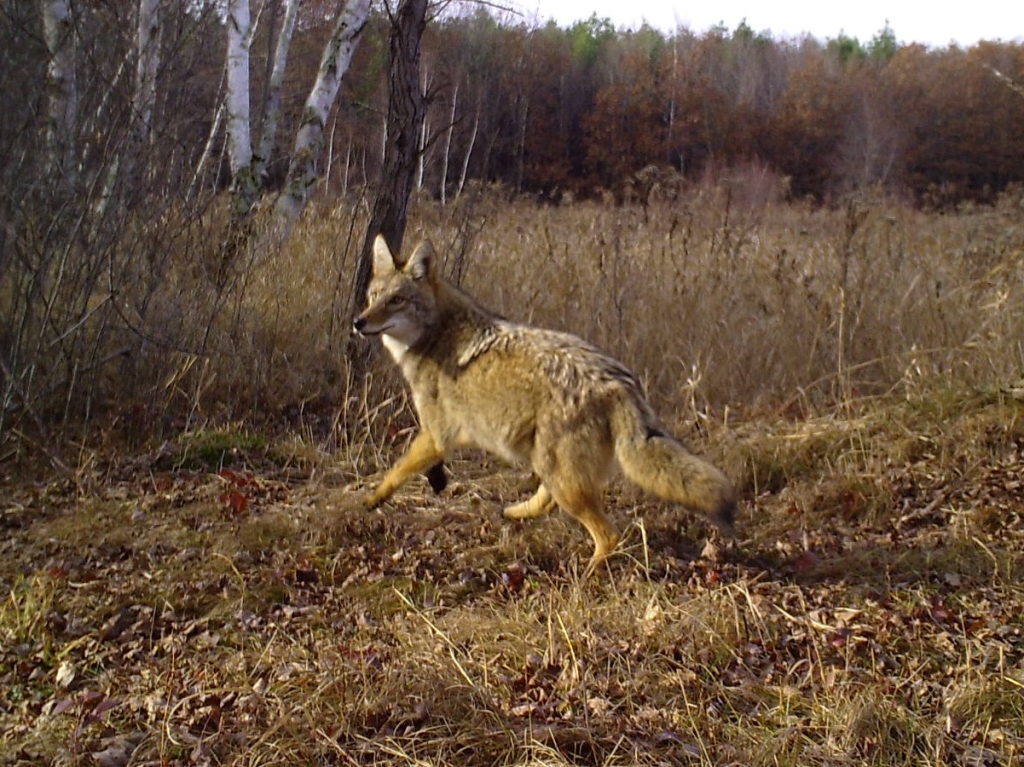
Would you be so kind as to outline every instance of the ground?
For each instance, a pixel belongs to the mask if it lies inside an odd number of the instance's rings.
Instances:
[[[582,577],[591,544],[584,530],[561,514],[522,523],[503,520],[499,509],[532,490],[530,473],[470,452],[449,462],[449,488],[435,495],[424,480],[412,481],[381,509],[367,512],[360,499],[407,435],[380,449],[332,455],[295,438],[265,439],[242,429],[190,434],[146,451],[98,451],[73,476],[29,478],[24,466],[5,477],[0,525],[0,764],[429,764],[433,765],[922,764],[1009,765],[1024,761],[1024,404],[999,392],[855,403],[822,417],[762,414],[693,430],[691,442],[736,477],[741,496],[737,538],[722,541],[704,521],[617,482],[607,492],[611,515],[625,535],[620,553],[599,577]]]

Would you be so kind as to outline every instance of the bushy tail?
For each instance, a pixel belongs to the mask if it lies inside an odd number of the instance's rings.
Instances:
[[[690,452],[677,440],[665,432],[646,402],[624,397],[612,413],[612,427],[616,457],[625,475],[641,488],[664,499],[677,502],[693,510],[704,513],[724,532],[732,532],[735,512],[735,496],[730,482],[719,469]]]

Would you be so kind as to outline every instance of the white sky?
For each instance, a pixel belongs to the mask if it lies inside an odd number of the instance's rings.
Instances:
[[[667,32],[683,26],[698,34],[721,22],[731,31],[744,19],[755,32],[769,31],[775,39],[797,37],[806,32],[822,40],[835,37],[841,32],[867,43],[888,21],[900,43],[918,42],[943,48],[952,41],[966,48],[980,40],[1024,41],[1024,0],[970,0],[964,2],[909,0],[815,0],[811,2],[804,0],[723,0],[688,2],[681,0],[513,0],[512,4],[530,20],[537,19],[542,23],[552,18],[564,27],[593,14],[611,19],[616,27],[638,27],[642,21]]]

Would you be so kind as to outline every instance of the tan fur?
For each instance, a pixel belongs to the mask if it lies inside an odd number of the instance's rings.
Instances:
[[[647,402],[634,375],[620,363],[573,335],[516,324],[497,317],[440,276],[436,254],[429,242],[422,242],[404,264],[395,258],[379,235],[374,246],[374,267],[366,310],[356,319],[355,329],[366,336],[381,335],[409,384],[422,431],[365,502],[372,508],[389,498],[406,479],[433,466],[455,447],[478,447],[512,461],[529,463],[542,483],[534,497],[505,509],[506,517],[521,519],[542,516],[558,506],[586,526],[594,541],[591,569],[606,559],[619,543],[618,531],[602,510],[602,492],[616,461],[629,479],[648,491],[709,515],[721,527],[731,526],[735,503],[730,483],[719,470],[689,452],[663,428]]]

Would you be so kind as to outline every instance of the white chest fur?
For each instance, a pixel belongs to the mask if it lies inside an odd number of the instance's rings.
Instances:
[[[408,350],[408,345],[393,337],[385,334],[382,337],[383,344],[396,362],[401,365],[403,358]]]

